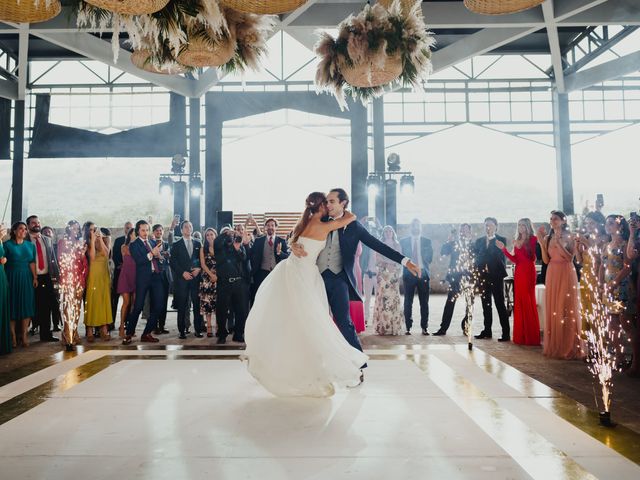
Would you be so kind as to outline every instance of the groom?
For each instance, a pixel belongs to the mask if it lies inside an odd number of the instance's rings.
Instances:
[[[336,324],[347,341],[356,349],[363,351],[349,313],[349,301],[362,301],[357,289],[353,271],[357,246],[361,242],[376,252],[404,266],[416,276],[420,276],[420,268],[397,251],[389,247],[371,235],[361,223],[356,221],[341,229],[333,232],[328,236],[326,246],[318,257],[317,264],[324,281],[330,307]],[[345,190],[336,187],[327,196],[328,217],[322,221],[331,221],[342,217],[349,203],[349,198]],[[292,247],[292,253],[298,257],[302,257],[307,255],[302,245],[295,243]]]

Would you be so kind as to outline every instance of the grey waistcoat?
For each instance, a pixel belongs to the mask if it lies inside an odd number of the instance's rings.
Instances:
[[[268,238],[265,238],[263,254],[262,262],[260,267],[262,270],[271,271],[275,268],[276,264],[276,259],[274,250],[275,248],[275,237],[274,240],[274,245],[272,246],[269,245]]]
[[[341,252],[339,241],[339,235],[338,231],[333,231],[329,236],[325,247],[321,252],[318,258],[317,263],[319,269],[322,274],[327,269],[336,274],[340,273],[343,269],[343,266]]]

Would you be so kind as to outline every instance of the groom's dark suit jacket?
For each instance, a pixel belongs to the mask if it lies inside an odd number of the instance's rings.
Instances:
[[[357,289],[354,271],[355,255],[359,241],[374,251],[400,264],[405,256],[383,243],[370,234],[360,222],[354,221],[345,227],[338,230],[339,234],[339,240],[343,264],[343,268],[349,281],[350,300],[355,301],[362,301]],[[328,221],[328,218],[324,218],[323,221]]]

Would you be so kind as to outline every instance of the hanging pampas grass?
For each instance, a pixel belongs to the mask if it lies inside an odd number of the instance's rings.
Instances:
[[[342,109],[346,108],[346,94],[363,102],[382,94],[387,86],[394,84],[419,88],[421,83],[426,80],[431,70],[431,49],[435,42],[432,34],[428,31],[421,13],[420,3],[395,0],[388,5],[378,4],[372,6],[368,5],[357,15],[351,15],[338,26],[338,36],[334,38],[326,33],[322,33],[315,48],[315,52],[319,59],[315,81],[318,91],[328,91],[334,95]]]

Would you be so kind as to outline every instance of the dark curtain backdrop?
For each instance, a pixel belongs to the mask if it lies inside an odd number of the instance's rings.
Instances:
[[[170,122],[136,128],[110,135],[49,123],[50,95],[36,95],[36,108],[33,133],[29,154],[29,158],[77,158],[100,157],[170,157],[178,153],[186,155],[186,122],[185,97],[171,93],[170,110]]]

